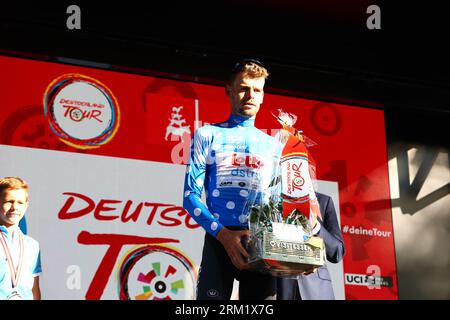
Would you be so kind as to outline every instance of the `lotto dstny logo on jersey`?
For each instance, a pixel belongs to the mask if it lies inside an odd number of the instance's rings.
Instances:
[[[258,156],[250,154],[242,153],[236,153],[236,152],[232,154],[231,162],[231,166],[232,165],[237,167],[244,166],[249,168],[258,169],[264,166],[264,162]]]

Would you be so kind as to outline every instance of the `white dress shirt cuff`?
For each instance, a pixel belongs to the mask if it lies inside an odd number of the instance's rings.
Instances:
[[[316,226],[313,228],[312,233],[313,235],[317,235],[321,228],[321,225],[319,221],[317,220]]]

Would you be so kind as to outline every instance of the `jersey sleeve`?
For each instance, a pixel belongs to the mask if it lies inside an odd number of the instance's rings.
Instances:
[[[207,172],[208,160],[208,155],[211,149],[212,133],[208,130],[208,127],[203,127],[195,131],[193,142],[191,149],[189,162],[186,169],[186,173],[184,189],[183,206],[198,224],[203,227],[205,231],[216,237],[223,226],[219,221],[210,211],[200,198],[204,187],[204,183]]]

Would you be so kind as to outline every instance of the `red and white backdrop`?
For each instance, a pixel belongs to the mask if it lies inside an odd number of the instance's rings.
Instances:
[[[43,272],[40,280],[44,299],[193,299],[204,233],[182,208],[183,187],[186,163],[191,137],[195,129],[205,124],[223,121],[229,114],[229,103],[222,87],[24,59],[0,56],[0,176],[21,176],[30,184],[30,208],[21,227],[41,243]],[[310,149],[316,161],[319,190],[332,196],[338,211],[346,248],[343,264],[331,267],[337,296],[341,299],[398,299],[398,294],[388,175],[387,156],[383,111],[271,94],[266,94],[263,106],[257,118],[256,125],[270,134],[280,127],[271,113],[280,107],[298,116],[297,127],[318,144]]]

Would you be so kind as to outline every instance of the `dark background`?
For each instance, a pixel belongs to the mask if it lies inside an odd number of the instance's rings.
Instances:
[[[386,109],[388,137],[408,132],[406,139],[412,134],[425,141],[443,145],[447,144],[445,125],[450,118],[450,76],[449,49],[446,43],[450,28],[447,24],[444,8],[430,3],[389,3],[365,0],[329,1],[242,1],[230,0],[205,2],[191,1],[146,1],[109,2],[61,1],[50,3],[44,1],[5,3],[0,7],[0,49],[7,54],[31,54],[40,59],[52,59],[62,57],[101,63],[106,67],[138,73],[150,73],[207,83],[223,83],[232,63],[239,57],[256,57],[265,62],[273,75],[267,85],[267,91]],[[381,7],[381,30],[370,30],[366,27],[367,7],[373,3]],[[81,30],[68,30],[66,8],[75,3],[81,7]]]
[[[15,2],[9,1],[0,5],[0,54],[54,61],[58,61],[142,74],[155,75],[204,83],[224,84],[233,62],[239,57],[253,57],[263,61],[272,74],[266,86],[267,92],[359,105],[384,110],[389,161],[406,151],[405,147],[425,148],[429,154],[439,152],[449,153],[450,95],[450,57],[448,13],[442,6],[428,1],[415,2],[354,0],[340,1],[244,1],[230,0],[226,1],[151,1],[101,2],[95,1]],[[366,27],[367,7],[373,3],[381,7],[381,30],[370,30]],[[66,9],[72,3],[81,7],[81,30],[68,30]],[[402,269],[399,265],[399,282],[400,298],[424,298],[413,284],[402,282]],[[415,202],[413,191],[412,198],[403,199],[403,203]],[[450,185],[443,192],[444,196],[450,194]],[[431,169],[433,162],[426,164]]]

